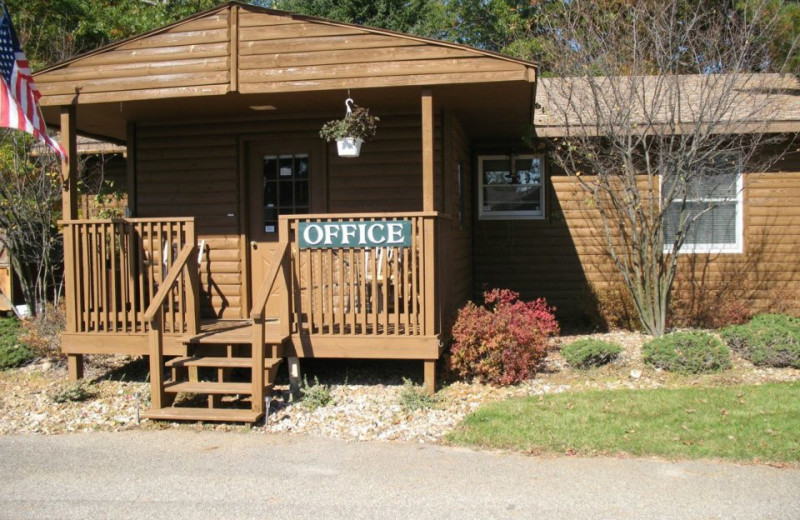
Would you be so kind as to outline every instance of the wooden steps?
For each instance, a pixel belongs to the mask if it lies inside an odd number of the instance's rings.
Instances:
[[[272,391],[278,367],[282,361],[283,343],[287,337],[279,335],[277,324],[269,323],[265,326],[264,343],[253,342],[253,322],[248,320],[216,320],[201,323],[199,333],[181,338],[187,349],[188,355],[163,362],[161,366],[171,373],[171,378],[161,382],[153,391],[160,388],[162,407],[149,410],[144,417],[156,420],[171,420],[255,422],[265,414],[265,399]],[[188,406],[187,402],[172,406],[178,394],[198,394],[206,396],[207,406]],[[223,408],[232,404],[222,396],[249,396],[251,409]],[[191,403],[197,403],[198,399],[192,398]]]
[[[167,407],[156,410],[149,410],[143,414],[144,417],[153,420],[163,420],[172,421],[176,420],[195,421],[232,422],[238,422],[253,423],[259,420],[263,415],[263,413],[245,409],[198,408],[192,407]]]

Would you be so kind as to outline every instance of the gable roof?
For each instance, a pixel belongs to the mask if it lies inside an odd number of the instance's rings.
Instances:
[[[691,126],[706,119],[719,123],[720,132],[744,133],[753,132],[800,132],[800,80],[793,75],[757,74],[730,76],[708,74],[704,75],[648,76],[642,77],[596,78],[592,83],[596,86],[612,90],[606,98],[607,106],[594,107],[595,97],[591,91],[592,86],[585,78],[569,77],[553,77],[540,79],[537,89],[536,100],[539,107],[535,113],[534,124],[539,137],[560,137],[578,133],[593,135],[603,131],[603,125],[595,126],[597,112],[605,113],[609,122],[615,119],[611,112],[623,106],[630,107],[632,112],[621,116],[644,125],[676,125],[679,132],[682,125]],[[732,93],[721,95],[721,89],[732,89]],[[725,99],[721,105],[713,100],[719,98]],[[719,114],[714,111],[724,109]]]
[[[244,94],[294,92],[373,87],[417,86],[515,81],[536,82],[536,67],[534,63],[475,48],[390,31],[268,9],[235,2],[231,2],[153,31],[108,45],[37,72],[34,77],[42,94],[40,102],[43,106],[96,103],[226,94],[233,91]]]

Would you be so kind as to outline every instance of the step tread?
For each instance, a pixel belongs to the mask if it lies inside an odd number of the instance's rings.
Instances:
[[[149,410],[143,413],[143,417],[150,419],[163,420],[183,420],[206,421],[237,422],[242,422],[253,423],[258,421],[264,414],[250,410],[242,409],[220,409],[185,407],[168,407],[154,410]]]
[[[214,382],[168,381],[164,383],[164,391],[171,393],[186,393],[209,394],[233,394],[250,395],[252,392],[252,383]],[[271,388],[272,385],[267,384],[264,388]]]
[[[201,367],[232,368],[251,368],[252,364],[252,358],[248,357],[221,357],[199,356],[193,356],[189,357],[183,357],[175,358],[166,362],[164,366],[171,367],[188,367],[192,366]],[[269,369],[279,364],[283,360],[276,358],[267,358],[265,361],[265,369]]]

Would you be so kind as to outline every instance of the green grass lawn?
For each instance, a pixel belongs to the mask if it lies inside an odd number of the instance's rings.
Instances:
[[[595,391],[513,399],[488,405],[466,418],[463,424],[447,438],[453,443],[526,451],[535,453],[617,454],[622,453],[639,456],[653,455],[669,458],[723,458],[728,460],[800,463],[800,383],[777,383],[757,386],[639,390]]]

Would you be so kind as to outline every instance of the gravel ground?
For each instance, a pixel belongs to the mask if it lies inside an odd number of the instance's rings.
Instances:
[[[747,361],[734,357],[734,368],[721,374],[682,376],[654,370],[642,365],[640,349],[647,337],[637,333],[614,332],[590,336],[621,343],[626,350],[614,364],[589,371],[577,371],[568,367],[558,352],[560,346],[585,336],[563,336],[553,341],[545,366],[534,379],[516,386],[503,388],[475,383],[454,382],[443,386],[431,408],[408,411],[401,404],[403,376],[416,376],[415,383],[421,384],[421,363],[383,362],[303,361],[302,368],[310,382],[317,376],[321,384],[329,387],[332,403],[314,410],[291,398],[284,380],[279,379],[266,425],[249,426],[222,424],[136,422],[137,393],[143,410],[148,404],[147,366],[145,360],[124,356],[90,357],[86,376],[91,382],[87,387],[92,395],[83,401],[58,403],[54,400],[70,386],[63,364],[45,361],[15,370],[0,372],[0,434],[51,434],[92,431],[117,431],[140,428],[165,429],[169,428],[304,434],[354,441],[379,440],[397,440],[437,443],[467,415],[485,403],[512,397],[600,389],[708,386],[800,380],[800,370],[752,367]]]

